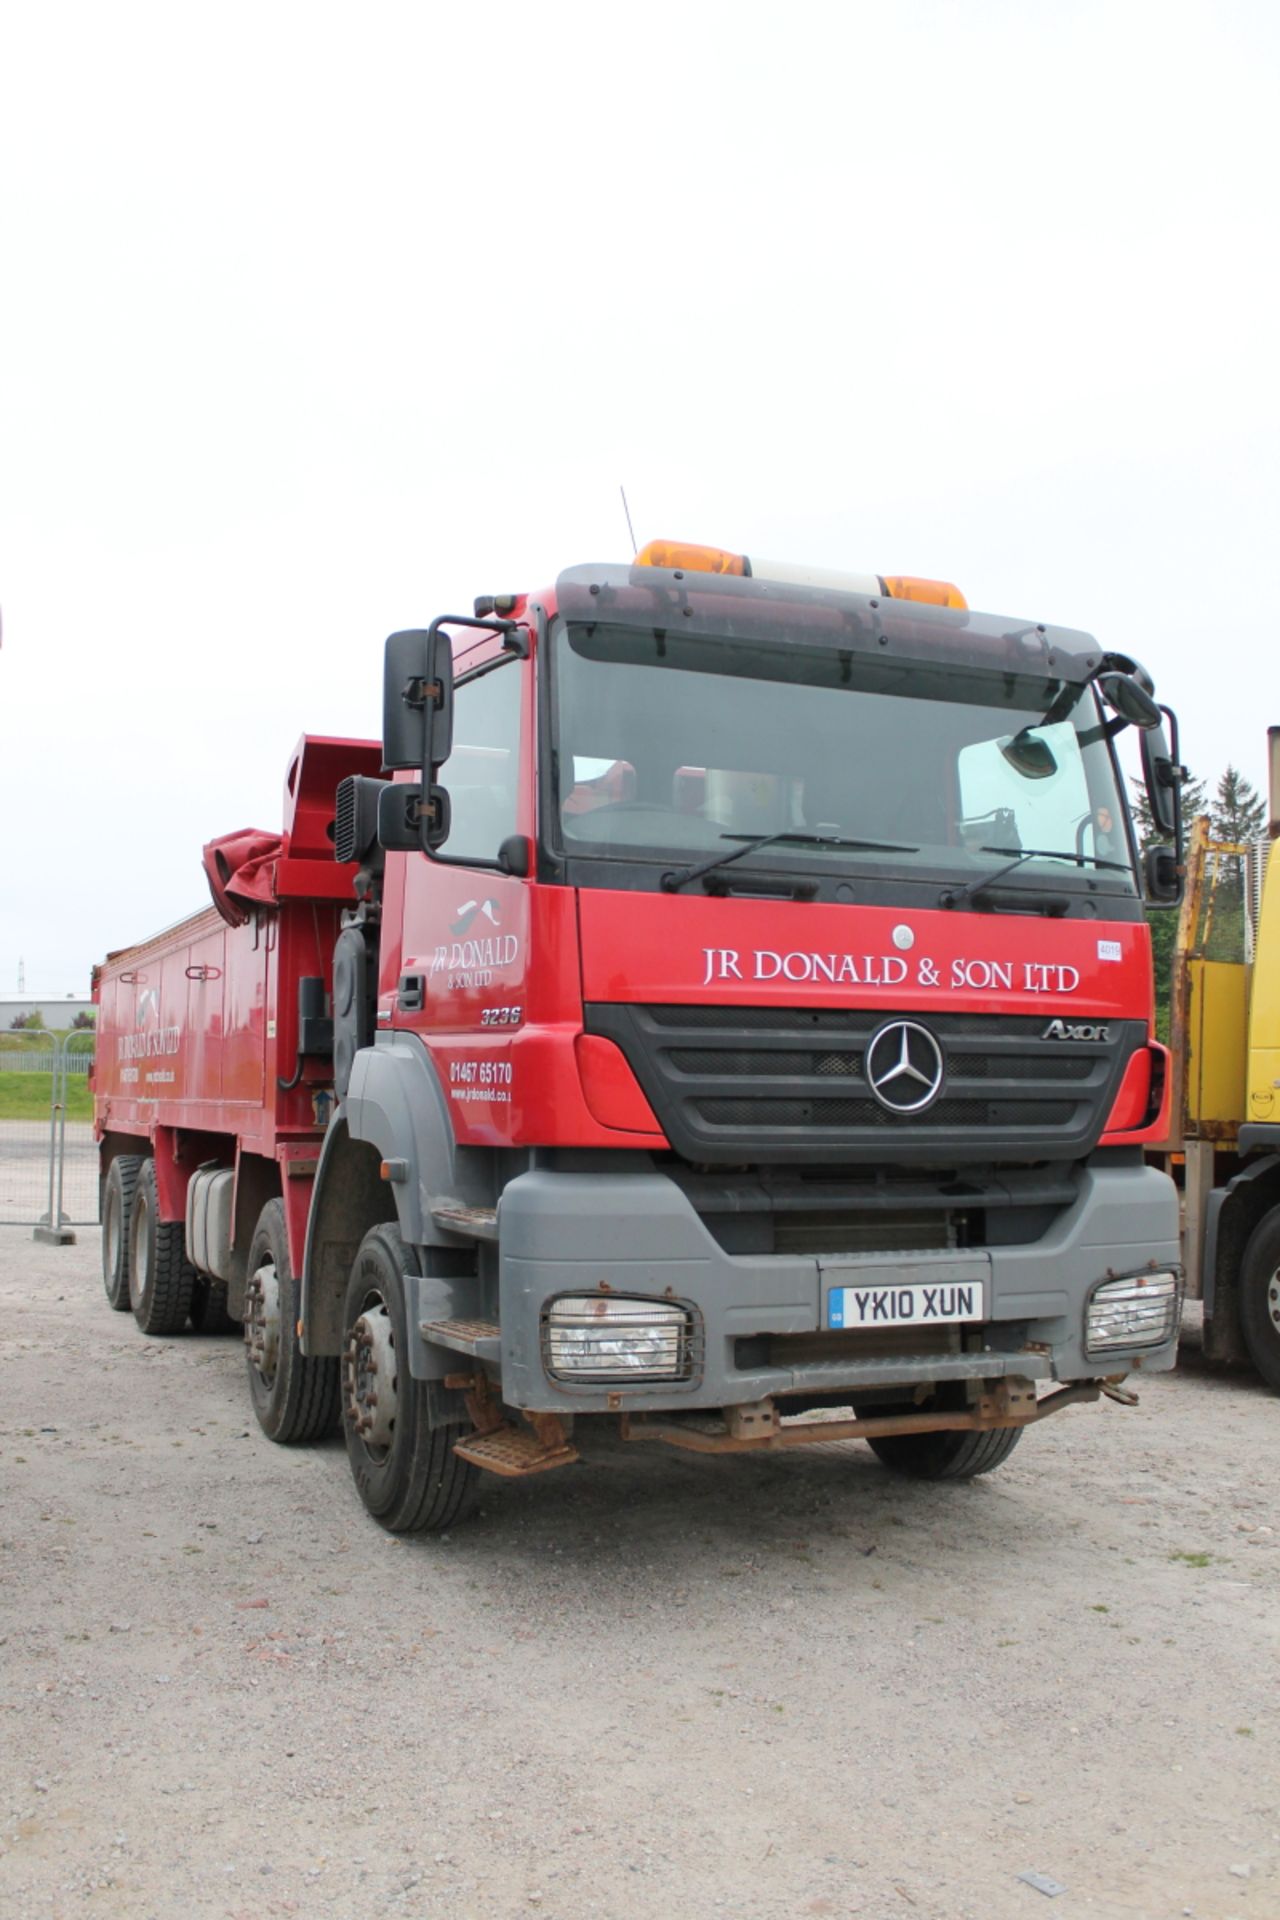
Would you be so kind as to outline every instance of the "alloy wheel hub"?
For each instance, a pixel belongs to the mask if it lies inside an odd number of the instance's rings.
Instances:
[[[355,1431],[369,1447],[386,1448],[392,1444],[398,1407],[397,1368],[392,1325],[385,1303],[378,1300],[368,1305],[351,1330],[344,1359],[344,1395],[348,1418]]]
[[[266,1263],[251,1276],[246,1286],[244,1328],[244,1338],[250,1363],[266,1381],[273,1380],[278,1362],[281,1330],[280,1289],[278,1275],[273,1263]]]

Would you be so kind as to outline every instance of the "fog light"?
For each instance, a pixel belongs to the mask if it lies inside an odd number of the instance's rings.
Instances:
[[[1177,1330],[1181,1293],[1181,1276],[1171,1270],[1124,1277],[1097,1286],[1087,1308],[1084,1345],[1088,1354],[1163,1345]]]
[[[544,1316],[544,1358],[548,1373],[559,1378],[604,1381],[675,1380],[691,1377],[693,1360],[692,1319],[687,1309],[663,1301],[612,1296],[563,1296],[551,1303]]]

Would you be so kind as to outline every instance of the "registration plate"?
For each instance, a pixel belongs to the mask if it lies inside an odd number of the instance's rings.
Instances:
[[[983,1321],[985,1317],[985,1295],[983,1281],[976,1279],[941,1280],[903,1284],[861,1284],[830,1287],[827,1297],[827,1326],[836,1329],[941,1325]]]

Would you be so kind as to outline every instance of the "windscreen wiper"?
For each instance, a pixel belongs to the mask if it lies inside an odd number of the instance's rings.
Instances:
[[[1060,850],[1022,849],[994,846],[982,846],[978,851],[999,854],[1015,853],[1016,857],[992,873],[978,878],[957,889],[947,889],[940,895],[939,904],[944,907],[955,908],[975,899],[1030,859],[1047,858],[1064,860],[1078,866],[1086,865],[1124,873],[1132,872],[1128,864]]]
[[[915,853],[920,848],[903,843],[891,843],[846,837],[838,835],[790,830],[783,830],[747,840],[745,844],[691,868],[668,871],[662,875],[661,886],[664,891],[677,891],[686,884],[768,845],[780,842],[805,845],[831,846],[861,851],[887,852],[896,851]],[[720,838],[734,840],[745,838],[735,834],[722,834]]]

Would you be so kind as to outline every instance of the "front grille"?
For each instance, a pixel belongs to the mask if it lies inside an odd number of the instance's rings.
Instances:
[[[908,1015],[931,1031],[942,1049],[945,1072],[940,1096],[920,1114],[895,1114],[875,1099],[865,1075],[867,1045],[892,1010],[598,1005],[586,1008],[586,1030],[609,1037],[621,1047],[675,1150],[691,1161],[712,1164],[798,1162],[1031,1162],[1079,1158],[1097,1144],[1130,1054],[1146,1037],[1139,1021],[1109,1021],[1107,1041],[1069,1042],[1043,1038],[1050,1016]]]
[[[779,1212],[772,1216],[774,1229],[773,1250],[778,1253],[875,1253],[948,1249],[953,1243],[951,1221],[945,1211],[898,1215],[887,1211],[859,1215],[835,1208],[801,1213]]]

